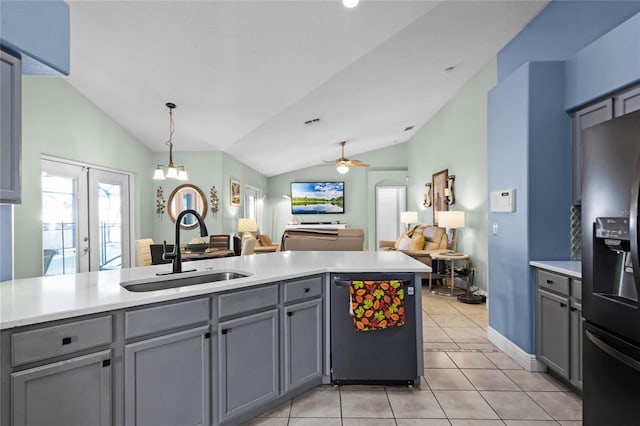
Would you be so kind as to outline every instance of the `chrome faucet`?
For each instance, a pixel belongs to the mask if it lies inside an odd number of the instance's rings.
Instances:
[[[200,229],[200,233],[201,237],[206,237],[208,233],[204,220],[196,210],[190,209],[185,209],[177,217],[175,223],[175,244],[172,252],[167,251],[166,239],[163,243],[163,260],[172,260],[172,273],[181,273],[182,271],[180,244],[180,224],[184,216],[188,214],[194,215],[198,222]]]

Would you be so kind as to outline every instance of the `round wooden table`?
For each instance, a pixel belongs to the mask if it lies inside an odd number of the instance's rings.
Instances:
[[[456,289],[454,285],[455,279],[455,261],[462,260],[468,262],[469,258],[469,255],[464,253],[441,253],[430,256],[434,260],[450,261],[450,275],[451,283],[450,288],[432,289],[432,278],[434,274],[430,272],[429,279],[429,289],[434,293],[447,296],[456,296],[466,292],[466,290],[460,289]],[[437,277],[449,277],[449,274],[436,274]]]

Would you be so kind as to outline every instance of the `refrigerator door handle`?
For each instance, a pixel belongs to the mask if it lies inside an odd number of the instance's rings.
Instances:
[[[636,370],[636,371],[640,371],[640,362],[629,356],[612,347],[593,334],[589,331],[585,329],[585,333],[588,339],[600,349],[615,359]]]
[[[633,270],[636,286],[636,290],[640,290],[640,261],[639,257],[638,226],[638,215],[640,191],[640,158],[639,156],[636,166],[633,178],[630,197],[629,226],[630,234],[631,256]]]

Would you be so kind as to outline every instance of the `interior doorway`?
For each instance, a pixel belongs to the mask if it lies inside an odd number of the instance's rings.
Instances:
[[[41,180],[42,188],[42,207],[43,275],[55,275],[123,268],[130,266],[130,205],[129,196],[131,183],[129,174],[105,170],[83,165],[67,163],[57,160],[43,159]]]
[[[376,226],[376,241],[383,240],[396,240],[403,229],[400,220],[400,212],[406,211],[406,186],[376,186],[376,202],[375,206]]]

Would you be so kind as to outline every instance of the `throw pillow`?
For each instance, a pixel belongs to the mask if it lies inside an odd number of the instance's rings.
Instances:
[[[264,247],[273,245],[273,243],[271,239],[268,235],[264,234],[262,234],[259,239],[260,245]]]
[[[409,249],[412,250],[422,250],[424,247],[425,239],[423,235],[419,233],[414,233],[414,235],[412,236]]]
[[[406,235],[405,235],[400,238],[396,248],[398,250],[406,250],[410,248],[411,242],[411,238],[410,238]]]
[[[399,249],[399,247],[398,247],[400,243],[403,239],[405,237],[407,237],[407,232],[402,232],[394,244],[394,249]]]

